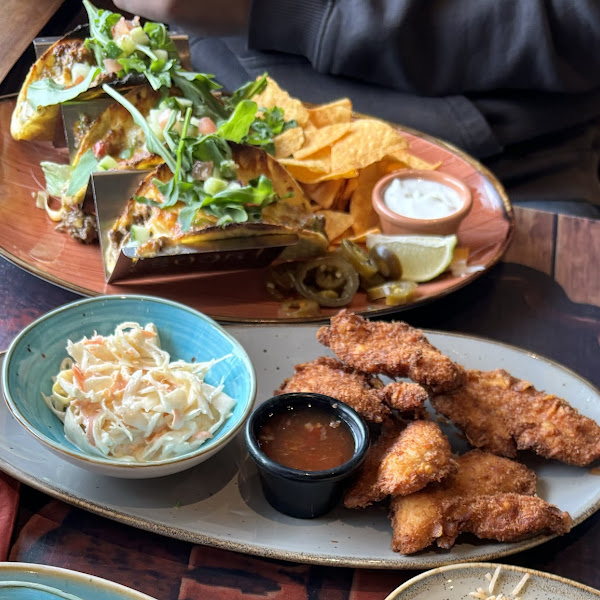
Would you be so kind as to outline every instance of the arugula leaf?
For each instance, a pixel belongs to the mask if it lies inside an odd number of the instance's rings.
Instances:
[[[93,80],[101,70],[98,66],[95,68],[91,68],[84,80],[73,86],[67,87],[64,85],[55,83],[52,79],[47,78],[33,82],[28,86],[27,93],[27,99],[34,109],[36,109],[41,106],[47,106],[62,103],[74,99],[89,88]]]
[[[239,143],[247,136],[251,125],[254,121],[258,107],[255,101],[243,100],[236,105],[234,110],[229,119],[221,124],[216,133],[227,140]]]
[[[87,0],[82,1],[88,15],[90,33],[90,37],[86,39],[86,47],[91,48],[94,53],[98,65],[103,65],[103,59],[107,57],[114,58],[120,55],[121,51],[115,56],[109,56],[109,52],[114,54],[114,49],[111,44],[115,46],[112,36],[112,28],[121,18],[121,14],[102,9],[98,9]],[[111,48],[109,51],[106,50],[107,46]]]
[[[251,212],[256,212],[256,209],[260,209],[276,200],[276,195],[274,191],[272,181],[262,174],[259,177],[252,180],[247,185],[238,188],[234,187],[228,188],[211,197],[206,198],[201,204],[201,208],[222,206],[232,203],[243,205]]]
[[[235,204],[227,204],[214,209],[214,213],[219,213],[220,217],[217,222],[217,226],[223,226],[232,222],[239,223],[246,222],[250,219],[247,210],[242,206]]]
[[[236,106],[240,101],[253,98],[256,95],[262,92],[267,85],[267,77],[265,73],[261,78],[246,83],[233,92],[230,98],[227,98],[225,101],[228,106]]]
[[[198,190],[198,200],[195,196],[181,199],[188,205],[181,209],[178,219],[181,228],[185,233],[194,223],[198,212],[201,208],[206,213],[217,218],[217,226],[223,226],[232,222],[240,223],[259,219],[263,207],[277,200],[277,196],[273,189],[272,181],[262,175],[243,186],[230,187],[212,196],[208,196],[205,192]]]
[[[176,153],[176,164],[172,179],[166,183],[155,181],[155,185],[163,195],[165,199],[161,206],[166,207],[175,205],[179,198],[179,193],[180,189],[178,184],[181,174],[181,170],[185,140],[191,117],[192,109],[190,106],[186,111],[182,128],[182,132]]]
[[[111,40],[104,47],[104,52],[107,58],[116,59],[120,57],[123,51],[115,42]]]
[[[166,26],[162,23],[146,22],[143,28],[145,35],[148,39],[148,44],[136,44],[133,53],[131,48],[125,50],[118,40],[113,39],[112,29],[122,18],[121,14],[102,9],[97,9],[87,0],[83,0],[88,15],[90,27],[90,37],[85,40],[86,47],[93,50],[98,65],[102,66],[106,58],[116,59],[126,72],[138,72],[145,76],[152,87],[156,90],[172,86],[172,72],[181,66],[176,46],[169,36]],[[157,55],[156,50],[160,50],[161,57]],[[167,53],[165,59],[163,50]]]
[[[146,22],[143,27],[143,30],[151,41],[154,47],[166,50],[167,52],[177,54],[177,52],[175,44],[168,34],[168,31],[164,24],[155,22]]]
[[[145,118],[133,104],[118,92],[105,83],[102,87],[105,92],[122,105],[129,111],[134,121],[144,132],[147,147],[150,152],[157,154],[163,158],[173,173],[176,168],[176,160],[169,151],[165,147],[156,134],[152,129]]]
[[[211,116],[213,120],[226,119],[229,115],[225,106],[216,98],[212,95],[212,90],[222,87],[213,81],[212,76],[204,74],[184,71],[182,68],[174,68],[172,76],[173,82],[182,92],[184,96],[190,100],[199,108],[206,107],[207,111],[207,116]]]
[[[229,179],[233,179],[236,174],[236,168],[233,162],[231,148],[224,139],[215,133],[203,136],[190,142],[185,149],[191,164],[195,161],[207,162],[211,162],[214,166],[219,176]]]
[[[146,64],[144,60],[134,54],[127,57],[123,57],[118,60],[119,63],[123,68],[126,74],[132,72],[144,73],[146,69]]]
[[[69,186],[65,195],[71,196],[75,194],[84,187],[88,185],[89,179],[91,175],[98,167],[98,161],[91,148],[90,147],[82,156],[78,163],[73,169],[71,173],[71,178]]]
[[[198,204],[186,206],[180,210],[178,217],[178,222],[183,232],[188,231],[192,225],[196,214],[199,207]]]
[[[46,191],[52,196],[56,196],[56,197],[64,195],[69,184],[71,173],[71,168],[70,164],[61,164],[48,161],[44,161],[40,163],[45,178],[46,186]]]
[[[177,151],[178,145],[175,140],[171,133],[171,130],[176,121],[178,114],[178,110],[172,110],[166,125],[163,131],[163,136],[165,140],[167,147],[174,155]]]
[[[143,73],[153,89],[158,90],[162,87],[166,87],[168,88],[172,87],[172,82],[170,73],[168,71],[162,72],[158,75],[153,73],[149,70],[145,70]]]

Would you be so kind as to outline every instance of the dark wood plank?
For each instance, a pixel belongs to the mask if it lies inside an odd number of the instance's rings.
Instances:
[[[556,240],[555,279],[563,288],[568,296],[573,302],[589,304],[600,307],[600,251],[600,220],[587,220],[564,216],[559,216],[558,221],[557,236]]]
[[[63,0],[45,0],[41,2],[37,0],[3,0],[2,6],[4,17],[0,22],[0,83],[2,82],[13,66],[63,2]]]
[[[554,231],[556,216],[551,213],[522,208],[514,207],[516,225],[512,242],[503,259],[506,262],[511,262],[530,267],[547,274],[552,274],[554,239]]]

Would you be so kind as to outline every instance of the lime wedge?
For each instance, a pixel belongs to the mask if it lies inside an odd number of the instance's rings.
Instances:
[[[425,235],[397,235],[369,234],[365,237],[368,250],[378,245],[384,245],[398,257],[402,268],[402,279],[417,282],[425,282],[433,279],[445,271],[449,266],[452,260],[457,241],[456,235],[441,236]]]

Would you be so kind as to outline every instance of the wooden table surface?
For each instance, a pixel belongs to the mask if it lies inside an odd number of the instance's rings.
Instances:
[[[2,5],[3,16],[0,20],[0,70],[0,83],[2,82],[16,62],[60,6],[64,0],[3,0]]]
[[[413,571],[385,571],[305,565],[255,557],[187,543],[134,529],[71,506],[23,485],[17,522],[8,560],[46,564],[86,572],[122,583],[162,600],[185,600],[193,598],[246,599],[383,600],[394,588],[417,573]],[[512,344],[563,363],[600,388],[600,261],[600,221],[556,215],[534,210],[516,208],[516,234],[503,262],[470,285],[445,298],[400,315],[413,326],[477,335]],[[567,535],[530,550],[499,561],[551,572],[600,589],[600,513],[593,515]],[[5,348],[18,331],[42,313],[79,296],[45,282],[0,258],[0,348]]]

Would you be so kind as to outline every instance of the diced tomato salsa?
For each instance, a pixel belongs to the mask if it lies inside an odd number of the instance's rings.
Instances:
[[[306,407],[273,415],[260,429],[258,437],[259,447],[269,458],[282,465],[296,469],[307,471],[317,471],[330,469],[342,465],[352,457],[355,449],[354,438],[348,426],[341,420],[334,417],[331,413],[318,408]]]

